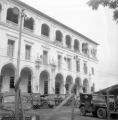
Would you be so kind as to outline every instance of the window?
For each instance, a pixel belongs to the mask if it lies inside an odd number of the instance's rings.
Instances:
[[[0,13],[2,9],[2,4],[0,2]]]
[[[8,43],[7,54],[9,57],[13,57],[14,51],[14,41],[12,40],[8,40]]]
[[[91,48],[91,55],[94,57],[96,57],[97,53],[97,50],[93,48],[92,50]]]
[[[46,65],[48,64],[48,52],[47,51],[43,51],[43,64]]]
[[[25,48],[25,58],[26,60],[30,60],[31,58],[31,46],[30,45],[26,45]]]
[[[57,82],[55,84],[55,94],[60,94],[60,84],[61,83]]]
[[[62,42],[62,33],[61,32],[57,30],[56,33],[56,40],[60,42]]]
[[[49,26],[45,24],[42,24],[41,33],[41,34],[46,36],[49,37]]]
[[[79,51],[79,42],[80,41],[76,40],[74,42],[74,49],[75,51]]]
[[[88,43],[83,43],[82,46],[82,52],[87,55],[89,54]]]
[[[10,77],[10,87],[11,89],[14,88],[14,77]]]
[[[68,35],[66,35],[66,44],[68,48],[71,48],[71,37]]]
[[[44,94],[48,94],[48,81],[46,79],[44,82]]]
[[[34,28],[34,20],[31,16],[30,18],[26,17],[24,19],[24,27],[29,28],[27,29],[33,30]]]
[[[91,71],[92,69],[92,75],[94,75],[94,68],[92,66]]]
[[[71,70],[71,59],[69,58],[67,58],[67,66],[68,70]]]
[[[84,63],[84,73],[87,74],[88,72],[87,67],[87,63]]]
[[[80,72],[80,61],[78,60],[76,60],[76,71],[79,72]]]
[[[62,56],[60,55],[58,55],[58,68],[61,68],[62,60]]]
[[[17,24],[18,24],[19,11],[18,7],[17,10],[18,8],[18,13],[14,12],[13,9],[15,8],[8,8],[7,13],[7,20],[11,21]]]

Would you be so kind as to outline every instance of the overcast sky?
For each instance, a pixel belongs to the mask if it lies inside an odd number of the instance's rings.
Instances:
[[[90,7],[88,7],[86,3],[89,0],[20,0],[26,3],[53,18],[74,29],[92,39],[100,44],[100,46],[98,46],[98,50],[99,68],[99,81],[97,84],[98,89],[101,89],[102,87],[106,87],[110,85],[110,84],[114,84],[114,82],[118,81],[118,35],[118,24],[114,23],[116,22],[112,20],[112,11],[106,8],[104,8],[100,7],[97,11],[93,11]]]

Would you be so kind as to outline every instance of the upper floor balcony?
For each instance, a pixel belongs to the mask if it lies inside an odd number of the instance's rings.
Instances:
[[[32,35],[32,34],[43,38],[42,40],[46,39],[46,41],[52,41],[53,44],[60,47],[64,47],[65,49],[70,50],[77,53],[78,54],[84,55],[86,57],[96,58],[96,52],[94,51],[98,51],[96,49],[91,52],[89,52],[87,51],[91,51],[89,47],[88,41],[84,38],[81,38],[85,40],[80,40],[80,36],[68,27],[64,27],[63,23],[61,26],[63,28],[58,28],[58,23],[57,26],[53,27],[54,24],[55,26],[55,22],[53,20],[51,21],[49,17],[48,19],[50,20],[50,24],[48,20],[46,20],[40,19],[40,16],[36,16],[31,13],[29,15],[29,12],[26,7],[24,14],[23,25],[23,30],[28,32],[28,33]],[[19,27],[21,18],[20,19],[21,13],[21,8],[17,6],[13,7],[13,6],[10,7],[6,6],[2,7],[2,3],[0,3],[2,8],[0,12],[0,18],[3,17],[4,17],[3,22],[4,22],[9,26],[11,26],[17,28]],[[84,42],[88,44],[87,48],[86,50],[86,45],[83,45],[83,41]],[[16,11],[14,11],[14,7],[15,9]],[[38,20],[36,19],[34,18],[38,18]],[[92,44],[94,43],[93,41]],[[66,30],[67,28],[67,32]],[[97,45],[96,43],[95,45]]]

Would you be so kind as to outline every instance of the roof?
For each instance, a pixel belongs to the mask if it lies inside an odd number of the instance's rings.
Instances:
[[[112,95],[118,95],[118,84],[114,85],[113,85],[109,87],[96,92],[94,93],[102,94],[106,94],[108,90],[109,92],[109,94]]]
[[[96,45],[100,45],[98,43],[89,38],[84,35],[69,27],[60,22],[49,16],[45,14],[34,8],[19,0],[12,0],[14,1],[22,6],[23,6],[29,9],[42,16],[50,20],[51,21],[52,21],[57,24],[67,29],[81,37],[92,43]]]

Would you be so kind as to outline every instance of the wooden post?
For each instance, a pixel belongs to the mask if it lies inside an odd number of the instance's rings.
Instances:
[[[21,108],[20,108],[22,112],[21,111],[22,116],[22,120],[25,120],[24,112],[22,99],[21,92],[20,88],[19,90],[19,99],[20,103],[19,103],[21,106]]]
[[[74,113],[75,101],[75,96],[73,96],[72,101],[72,109],[71,120],[74,120]]]
[[[18,120],[19,120],[19,90],[18,88],[15,92],[15,119]]]
[[[110,120],[110,114],[109,101],[109,90],[107,90],[107,120]]]

